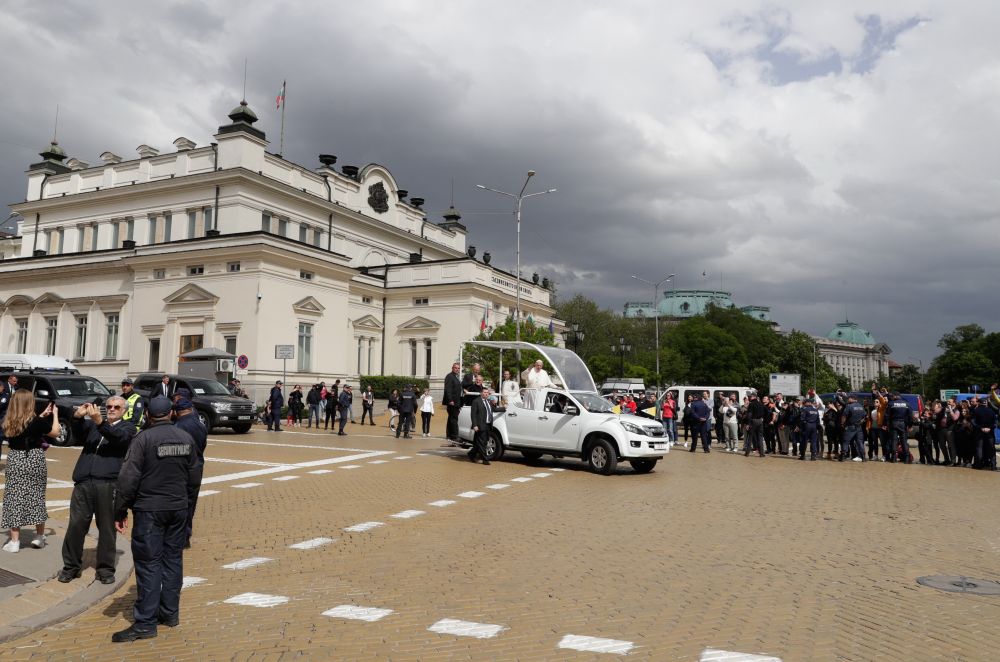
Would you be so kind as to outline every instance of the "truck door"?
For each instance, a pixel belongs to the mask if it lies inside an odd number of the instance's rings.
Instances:
[[[535,389],[522,389],[519,399],[515,401],[507,408],[504,419],[508,435],[508,442],[515,446],[538,446],[537,417],[536,405],[541,396],[541,392]]]
[[[580,432],[580,406],[566,394],[557,392],[550,392],[547,397],[542,411],[538,412],[538,423],[537,432],[539,436],[539,444],[549,448],[570,451],[576,451],[578,447]],[[575,413],[566,413],[567,406],[575,409]]]

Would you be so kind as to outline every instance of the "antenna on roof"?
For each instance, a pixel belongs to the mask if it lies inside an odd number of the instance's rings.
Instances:
[[[451,181],[451,206],[453,209],[454,205],[454,179],[452,176]]]
[[[242,97],[245,103],[246,97],[246,92],[247,72],[247,68],[248,58],[245,57],[244,66],[243,94]]]
[[[53,138],[52,142],[57,143],[58,122],[59,114],[59,104],[56,105],[55,120],[54,125]]]

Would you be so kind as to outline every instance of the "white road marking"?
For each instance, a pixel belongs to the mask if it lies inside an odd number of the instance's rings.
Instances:
[[[429,627],[428,630],[436,633],[470,637],[482,639],[495,637],[501,632],[507,629],[505,626],[499,625],[478,623],[452,619],[441,619]]]
[[[700,655],[699,662],[781,662],[781,658],[770,656],[753,654],[707,648]]]
[[[284,448],[298,448],[313,449],[329,451],[367,452],[371,449],[349,448],[331,446],[301,445],[269,442],[239,441],[229,439],[217,438],[209,438],[209,441],[216,443],[225,443],[239,445],[272,446]]]
[[[385,525],[382,522],[370,521],[358,524],[345,528],[344,531],[353,532],[365,532]]]
[[[510,480],[513,482],[524,483],[529,482],[533,480],[533,478],[529,477],[517,477]]]
[[[456,502],[452,500],[440,500],[434,501],[429,503],[428,505],[439,507],[444,507],[455,504]]]
[[[417,510],[407,510],[391,515],[391,517],[401,519],[407,519],[417,517],[421,515],[425,514],[425,511]]]
[[[289,602],[289,597],[255,593],[244,593],[232,597],[224,601],[226,603],[262,608],[278,606]]]
[[[214,457],[205,457],[205,462],[210,462],[232,464],[238,464],[256,466],[277,467],[290,466],[286,463],[277,463],[239,459],[233,459]]]
[[[299,478],[300,477],[296,475],[292,475],[290,476],[286,476],[276,477],[271,480],[275,481],[287,481],[294,480]]]
[[[364,460],[382,455],[391,454],[393,451],[369,451],[363,453],[313,461],[264,468],[257,470],[250,470],[242,472],[211,477],[203,479],[202,484],[225,482],[240,480],[277,473],[340,463]],[[231,442],[235,443],[255,443],[253,442]],[[330,450],[346,450],[344,449],[326,449]]]
[[[557,647],[561,648],[587,652],[608,653],[623,655],[627,654],[634,647],[633,643],[628,641],[585,636],[573,635],[565,635],[559,643]]]
[[[333,472],[333,470],[327,469],[318,469],[320,470],[316,470],[308,471],[307,473],[311,474],[318,475],[328,474]]]
[[[255,487],[261,485],[261,483],[250,482],[246,483],[237,484],[232,486],[233,488],[242,489],[246,489]]]
[[[410,456],[398,456],[392,459],[396,460],[400,460],[411,459],[413,458]]]
[[[289,545],[290,549],[305,550],[312,549],[334,542],[336,539],[325,537],[320,537]]]
[[[470,499],[477,498],[486,494],[482,492],[472,491],[468,491],[458,494],[457,496],[464,498]]]
[[[59,460],[52,458],[46,458],[46,461],[49,462],[59,462]]]
[[[567,470],[564,468],[553,468],[548,471],[557,472],[562,472]]]
[[[252,557],[221,566],[225,569],[238,570],[249,568],[272,561],[273,559],[266,557]]]
[[[69,489],[75,486],[73,482],[66,481],[55,479],[49,479],[46,484],[46,489]],[[0,490],[5,489],[5,483],[0,483]]]
[[[370,607],[365,607],[350,605],[342,605],[323,612],[322,615],[330,617],[375,622],[393,613],[393,609],[385,609]]]
[[[543,478],[548,477],[552,474],[545,472],[542,472],[538,473],[532,474],[532,477],[537,478]]]
[[[46,508],[60,508],[69,507],[71,501],[67,500],[56,500],[52,501],[46,501]]]
[[[343,467],[340,468],[345,469],[349,469],[347,470],[361,468],[361,465],[347,465]]]
[[[208,580],[202,577],[188,576],[184,576],[182,582],[182,589],[184,589],[204,583]]]
[[[217,490],[201,490],[203,491],[199,491],[198,497],[203,497],[211,495],[217,494],[220,492]]]
[[[510,485],[505,483],[499,483],[485,486],[489,489],[498,490],[506,489],[510,487]]]
[[[368,464],[383,464],[388,462],[385,460],[376,460],[368,462]]]

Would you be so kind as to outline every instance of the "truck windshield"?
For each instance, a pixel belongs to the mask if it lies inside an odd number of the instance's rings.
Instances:
[[[607,400],[601,397],[596,394],[583,392],[575,392],[571,394],[580,404],[586,410],[593,413],[612,413],[612,406]]]
[[[52,377],[50,379],[53,388],[58,396],[82,397],[93,396],[101,396],[105,397],[110,396],[110,393],[103,383],[95,379],[89,378],[63,379]]]
[[[191,379],[188,382],[193,394],[198,395],[230,395],[229,391],[221,384],[217,382],[209,380]]]

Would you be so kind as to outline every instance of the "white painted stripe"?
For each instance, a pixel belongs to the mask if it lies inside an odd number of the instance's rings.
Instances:
[[[226,603],[262,608],[278,606],[289,602],[289,597],[255,593],[244,593],[232,597],[224,601]]]
[[[300,448],[330,451],[365,452],[369,452],[369,449],[352,448],[348,448],[332,446],[300,445],[270,442],[240,441],[223,438],[208,438],[213,444],[217,443],[241,445],[264,446],[269,446],[287,448]],[[323,437],[329,435],[319,435]]]
[[[69,507],[71,501],[67,500],[56,500],[52,501],[46,501],[46,508],[58,508]]]
[[[46,484],[46,489],[69,489],[75,487],[74,483],[66,481],[55,479],[49,479]],[[5,489],[5,483],[0,483],[0,490]]]
[[[398,456],[392,459],[396,460],[400,460],[411,459],[413,458],[410,456]]]
[[[517,477],[510,480],[513,482],[524,483],[529,482],[533,480],[533,478],[527,477]]]
[[[417,510],[405,510],[390,516],[394,518],[407,519],[417,517],[421,515],[425,514],[425,511]]]
[[[204,461],[208,462],[230,464],[235,464],[270,467],[276,467],[289,466],[285,463],[275,463],[259,461],[213,457],[206,457]]]
[[[499,625],[478,623],[452,619],[441,619],[429,627],[428,630],[436,633],[470,637],[482,639],[491,638],[496,636],[501,632],[507,629],[505,626]]]
[[[343,467],[340,468],[349,470],[354,469],[361,468],[361,465],[347,465]]]
[[[543,478],[551,476],[551,474],[546,472],[542,472],[538,473],[532,474],[532,477],[537,478]]]
[[[567,470],[564,468],[553,468],[548,471],[557,472],[562,472]]]
[[[286,476],[276,477],[271,480],[278,481],[289,481],[294,480],[299,478],[300,477],[296,475],[292,475],[290,476]]]
[[[219,490],[201,490],[198,494],[199,498],[212,495],[220,493],[219,492]]]
[[[318,469],[320,470],[315,470],[309,471],[306,473],[317,475],[321,475],[326,474],[333,473],[333,470],[327,469]]]
[[[444,507],[455,504],[456,502],[452,500],[439,500],[437,501],[431,502],[427,505],[438,507]]]
[[[634,647],[633,643],[628,641],[585,636],[573,635],[565,635],[558,645],[559,648],[570,649],[580,651],[618,654],[623,655],[628,653]]]
[[[46,461],[49,462],[59,462],[59,460],[52,458],[48,458],[47,456]]]
[[[256,487],[261,485],[261,483],[250,482],[246,483],[237,484],[232,486],[233,488],[242,489],[246,489]]]
[[[781,662],[780,658],[771,656],[761,655],[707,648],[700,655],[699,662]]]
[[[325,537],[320,537],[293,544],[289,546],[291,549],[304,550],[312,549],[334,542],[336,539]]]
[[[349,605],[342,605],[322,612],[322,615],[330,617],[375,622],[393,613],[393,609],[387,609]]]
[[[489,489],[498,490],[506,489],[510,487],[510,485],[505,483],[499,483],[485,486]]]
[[[202,577],[188,576],[184,576],[182,582],[182,589],[184,589],[204,583],[208,580]]]
[[[389,463],[385,460],[376,460],[368,462],[368,464],[380,464]]]
[[[393,451],[370,451],[359,454],[299,463],[292,465],[285,465],[216,476],[203,479],[202,484],[225,482],[250,478],[304,468],[308,468],[340,463],[364,460],[382,455],[391,454]],[[253,443],[251,442],[232,442],[236,443]],[[348,450],[332,448],[330,450]]]
[[[273,559],[266,557],[252,557],[221,566],[225,569],[239,570],[248,568],[263,564],[272,561]]]
[[[383,522],[370,521],[358,524],[345,528],[344,531],[353,532],[365,532],[385,525]]]
[[[468,491],[458,494],[457,496],[464,498],[470,499],[477,498],[484,495],[486,493],[474,491]]]

